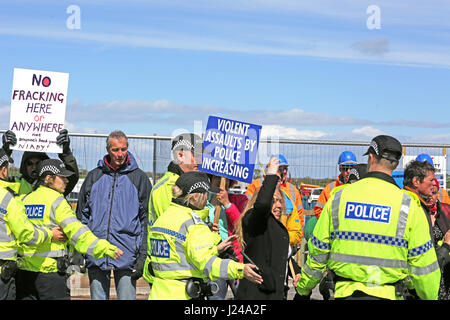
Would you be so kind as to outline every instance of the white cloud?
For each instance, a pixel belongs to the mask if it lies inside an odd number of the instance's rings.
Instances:
[[[323,137],[328,134],[322,131],[308,130],[299,130],[295,128],[284,127],[279,125],[263,125],[261,133],[261,138],[273,138],[290,139],[307,140],[314,139],[318,139]]]
[[[367,137],[372,138],[378,135],[385,134],[386,134],[384,131],[370,126],[364,126],[364,127],[352,129],[354,130],[350,131],[354,134],[361,135]]]

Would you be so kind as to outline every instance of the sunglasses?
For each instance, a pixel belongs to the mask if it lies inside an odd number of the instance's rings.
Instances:
[[[340,166],[340,168],[339,166],[340,170],[346,170],[344,171],[350,170],[354,167],[352,166]]]
[[[37,165],[40,161],[34,161],[28,160],[26,163],[27,166]]]

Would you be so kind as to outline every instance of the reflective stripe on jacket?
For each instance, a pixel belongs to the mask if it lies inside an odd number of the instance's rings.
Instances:
[[[149,234],[151,249],[151,264],[155,275],[149,299],[173,300],[178,299],[189,299],[185,292],[185,282],[181,281],[193,277],[214,280],[219,278],[228,279],[243,278],[244,265],[229,259],[222,259],[218,258],[216,235],[212,232],[197,213],[188,208],[171,202],[170,207],[157,219]]]
[[[149,212],[147,230],[147,255],[144,266],[143,277],[148,283],[153,283],[153,276],[149,273],[150,255],[150,251],[151,247],[149,234],[152,226],[156,220],[170,205],[172,201],[172,188],[176,181],[179,177],[179,175],[169,171],[167,171],[158,181],[153,187],[150,194],[149,201]]]
[[[339,276],[354,281],[340,281],[336,283],[335,297],[347,297],[357,290],[373,296],[389,299],[399,299],[392,284],[409,276],[413,286],[421,299],[437,299],[440,277],[439,267],[430,237],[428,222],[417,197],[403,191],[393,184],[374,177],[368,177],[335,192],[327,203],[308,243],[309,255],[296,290],[301,295],[307,295],[322,278],[327,266]]]
[[[90,230],[77,219],[69,204],[62,194],[54,190],[44,186],[40,186],[37,190],[24,197],[23,201],[28,217],[33,224],[38,227],[51,228],[56,226],[60,226],[75,249],[81,253],[91,255],[98,259],[106,256],[113,257],[117,247],[102,239],[97,238]],[[46,242],[46,243],[34,245],[22,245],[19,252],[22,257],[21,269],[36,272],[41,272],[48,273],[57,271],[56,258],[65,256],[69,254],[68,243],[56,242]]]

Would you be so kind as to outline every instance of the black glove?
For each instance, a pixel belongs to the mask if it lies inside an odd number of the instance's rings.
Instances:
[[[67,129],[61,129],[63,130],[59,131],[59,134],[56,140],[56,144],[63,147],[63,153],[66,154],[70,153],[70,140]]]
[[[143,271],[145,263],[145,259],[139,258],[138,258],[134,267],[135,271],[131,274],[131,279],[134,280],[138,280],[143,275]]]
[[[78,266],[79,268],[79,272],[82,273],[86,273],[87,269],[86,268],[85,261],[85,257],[79,252],[75,250],[74,249],[74,253],[70,260],[70,264],[73,265]]]
[[[234,247],[229,247],[228,249],[219,254],[219,258],[224,259],[228,259],[235,260],[233,261],[239,262],[239,259],[238,259],[236,254],[233,248]]]
[[[11,155],[12,151],[9,146],[13,146],[17,144],[17,140],[16,136],[14,132],[10,130],[7,130],[2,137],[2,141],[3,145],[2,147],[8,155],[9,156]]]
[[[310,300],[311,294],[310,292],[310,294],[305,296],[301,295],[299,295],[296,291],[295,297],[294,295],[293,300]]]
[[[442,243],[444,244],[440,247],[436,249],[437,258],[439,265],[440,269],[444,268],[448,263],[450,259],[450,255],[449,254],[450,250],[450,246],[446,243]]]

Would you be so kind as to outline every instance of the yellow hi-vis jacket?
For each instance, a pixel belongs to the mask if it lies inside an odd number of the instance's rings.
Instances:
[[[25,196],[23,200],[28,218],[35,226],[49,228],[60,226],[76,250],[83,254],[88,254],[96,258],[100,258],[108,256],[112,258],[117,247],[111,244],[107,240],[97,238],[89,229],[77,219],[75,214],[66,199],[59,192],[44,186],[40,186],[37,190]],[[36,245],[21,245],[19,253],[22,257],[22,261],[19,265],[19,269],[35,272],[49,273],[58,271],[57,267],[56,258],[65,256],[69,254],[68,242],[53,242]]]
[[[154,223],[157,219],[170,205],[172,201],[172,188],[179,177],[179,175],[173,172],[167,171],[152,188],[149,199],[149,219],[147,228],[148,230],[148,235],[150,234],[151,228]],[[148,269],[150,262],[150,248],[151,248],[149,235],[147,238],[147,249],[147,256],[145,261],[143,273],[143,279],[152,284],[153,278]]]
[[[437,299],[441,273],[430,236],[428,223],[418,198],[406,193],[390,182],[374,177],[368,177],[335,192],[325,206],[308,243],[309,254],[297,286],[297,292],[301,295],[308,295],[321,279],[327,267],[332,270],[339,276],[353,281],[337,281],[335,291],[335,298],[351,296],[354,291],[358,290],[372,296],[393,300],[401,298],[396,295],[393,284],[409,276],[409,283],[414,288],[421,299]]]
[[[22,242],[28,245],[35,245],[50,244],[52,237],[52,231],[48,228],[39,226],[35,226],[29,221],[25,212],[25,208],[20,198],[14,197],[14,193],[6,189],[8,183],[1,180],[0,195],[0,259],[5,260],[16,260],[19,246]]]
[[[191,209],[172,202],[170,206],[156,221],[149,234],[151,247],[151,263],[154,273],[153,284],[148,300],[186,300],[191,298],[185,293],[186,280],[192,277],[213,280],[220,278],[231,279],[243,278],[244,264],[228,259],[222,259],[218,257],[216,237],[198,214]]]
[[[149,222],[147,227],[149,236],[151,231],[151,227],[161,214],[168,209],[172,202],[173,195],[172,194],[172,188],[179,177],[179,175],[168,170],[153,187],[150,195],[149,204]],[[144,280],[151,284],[153,281],[153,277],[149,271],[150,258],[151,254],[150,249],[151,249],[150,238],[151,237],[147,236],[147,255],[144,266],[143,275]],[[206,221],[209,214],[209,209],[207,208],[203,210],[195,210],[196,213],[199,214],[203,221]],[[214,234],[217,243],[221,241],[220,236]]]

